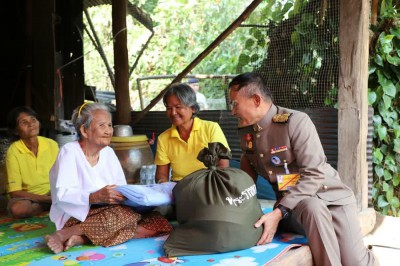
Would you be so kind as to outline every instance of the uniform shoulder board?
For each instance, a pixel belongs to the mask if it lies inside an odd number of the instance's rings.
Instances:
[[[280,114],[277,114],[273,116],[272,121],[272,122],[277,123],[287,123],[289,119],[292,114],[293,113],[284,113]]]

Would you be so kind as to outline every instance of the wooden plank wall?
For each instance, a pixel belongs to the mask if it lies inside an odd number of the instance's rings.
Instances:
[[[338,152],[338,131],[337,127],[338,123],[338,113],[336,109],[330,108],[309,108],[305,109],[300,109],[309,115],[316,126],[329,163],[335,168],[337,168]],[[224,132],[232,151],[233,159],[240,160],[241,149],[237,133],[237,119],[227,110],[214,110],[210,111],[201,111],[198,116],[203,119],[218,122]],[[150,137],[153,131],[157,136],[171,126],[170,122],[164,111],[152,111],[147,113],[145,117],[140,122],[135,125],[131,125],[133,129],[134,134],[144,134]],[[135,116],[138,112],[132,112],[132,116]]]

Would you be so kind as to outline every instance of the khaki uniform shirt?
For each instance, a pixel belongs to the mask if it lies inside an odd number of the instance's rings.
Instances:
[[[302,112],[297,111],[272,105],[270,109],[263,119],[253,126],[239,128],[239,136],[241,143],[241,148],[243,153],[242,160],[248,160],[258,174],[269,180],[277,193],[277,197],[281,204],[290,209],[294,209],[301,200],[308,197],[317,197],[326,202],[327,205],[345,205],[355,202],[355,197],[351,189],[342,183],[337,171],[328,163],[315,127],[308,115]],[[287,168],[290,173],[300,173],[300,178],[296,185],[285,192],[278,191],[277,186],[277,175],[285,174],[285,160],[287,164]],[[287,119],[281,114],[291,114]],[[276,120],[283,120],[275,123],[273,118]]]

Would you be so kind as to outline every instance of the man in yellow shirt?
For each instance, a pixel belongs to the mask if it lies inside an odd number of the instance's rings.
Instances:
[[[37,114],[30,107],[18,107],[10,112],[8,119],[8,127],[10,132],[18,139],[12,143],[9,148],[6,155],[7,182],[6,187],[9,197],[8,209],[11,215],[16,218],[23,218],[33,216],[41,212],[49,209],[51,204],[49,176],[50,170],[58,154],[58,146],[56,142],[48,138],[38,136],[39,132],[40,124],[37,118]]]

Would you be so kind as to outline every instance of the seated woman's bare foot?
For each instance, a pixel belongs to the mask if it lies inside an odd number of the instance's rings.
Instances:
[[[147,229],[140,225],[138,225],[136,231],[136,236],[135,234],[134,238],[146,238],[155,236],[158,232]]]
[[[65,242],[71,238],[73,236],[81,236],[82,232],[79,224],[76,224],[76,225],[59,230],[54,233],[50,235],[45,236],[45,241],[48,247],[55,253],[59,253],[63,251],[65,251]],[[74,241],[71,241],[70,246],[71,244]]]
[[[64,244],[60,236],[56,233],[53,233],[55,234],[45,236],[45,242],[50,249],[56,254],[61,252],[64,251]]]
[[[77,235],[73,235],[66,241],[64,251],[66,251],[72,247],[74,246],[81,245],[88,242],[88,239],[86,237]]]

